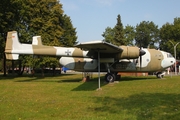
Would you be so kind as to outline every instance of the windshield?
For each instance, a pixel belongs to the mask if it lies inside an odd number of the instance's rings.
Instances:
[[[172,54],[168,53],[167,56],[168,58],[172,58],[173,57]]]

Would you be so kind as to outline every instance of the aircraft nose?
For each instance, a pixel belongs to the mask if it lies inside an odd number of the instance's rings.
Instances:
[[[162,67],[165,68],[172,66],[175,62],[175,58],[167,58],[169,59],[164,59],[161,64]]]
[[[170,60],[170,63],[173,65],[176,61],[174,57]]]
[[[171,62],[174,64],[176,61],[175,57]]]

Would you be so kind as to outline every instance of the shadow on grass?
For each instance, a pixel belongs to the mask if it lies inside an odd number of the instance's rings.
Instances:
[[[46,74],[43,76],[40,74],[36,74],[33,76],[29,74],[24,74],[20,76],[16,74],[13,75],[8,75],[6,76],[0,75],[0,80],[9,80],[18,79],[18,78],[21,80],[16,80],[16,82],[30,82],[36,80],[42,80],[48,78],[56,78],[57,79],[59,77],[70,76],[74,74],[58,74],[54,75],[50,74]],[[26,79],[20,79],[22,78],[28,78]]]
[[[96,78],[89,80],[91,81],[85,82],[77,87],[78,88],[76,88],[71,91],[86,91],[93,90],[97,90],[99,86],[98,81],[98,77],[94,77]],[[120,81],[119,79],[119,85],[121,81],[127,81],[142,80],[146,80],[157,79],[154,77],[122,77]],[[102,87],[108,84],[110,83],[105,82],[105,78],[103,77],[101,77],[100,87]],[[70,80],[66,80],[62,82],[68,81]],[[75,80],[71,80],[69,81],[73,81]]]
[[[130,77],[132,76],[124,76],[126,77],[122,77],[119,81],[128,81],[141,80],[147,80],[158,79],[154,76],[144,76],[138,77],[134,76]]]
[[[142,120],[144,119],[148,120],[155,119],[169,120],[171,119],[176,120],[180,119],[180,94],[173,94],[155,93],[140,93],[142,94],[137,94],[130,96],[128,98],[124,98],[104,97],[95,97],[95,103],[101,103],[101,106],[98,106],[93,108],[89,108],[90,111],[94,111],[95,113],[100,112],[102,112],[114,114],[126,114],[130,116],[135,116],[138,120]]]
[[[73,77],[74,74],[67,74],[54,75],[54,76],[51,74],[45,74],[45,75],[43,78],[41,74],[35,74],[34,78],[32,75],[30,75],[26,74],[21,76],[13,75],[9,75],[5,77],[1,76],[0,75],[0,80],[13,80],[14,78],[18,78],[20,79],[16,79],[15,82],[51,82],[66,83],[70,83],[81,82],[83,83],[81,84],[72,90],[73,91],[88,91],[97,90],[99,86],[98,79],[98,77],[90,78],[92,79],[86,82],[82,82],[82,77],[83,76],[81,76],[74,78]],[[122,77],[120,81],[119,79],[120,83],[121,81],[125,81],[142,80],[155,79],[155,77],[151,77],[145,76],[147,77]],[[108,83],[105,82],[104,77],[103,75],[101,78],[100,88],[101,87],[102,87],[108,84]],[[72,78],[66,79],[66,75],[67,77],[71,76],[72,75]],[[63,78],[61,80],[61,77],[65,77]],[[23,78],[24,77],[26,78]],[[51,79],[48,79],[49,78]]]
[[[77,87],[71,90],[74,91],[88,91],[97,90],[99,86],[99,84],[98,79],[99,81],[98,77],[96,77],[86,82],[83,82],[82,84]],[[102,87],[108,84],[108,83],[104,81],[104,77],[101,77],[100,80],[100,87]]]
[[[15,75],[7,75],[5,76],[1,74],[0,76],[0,80],[11,80],[19,76]]]

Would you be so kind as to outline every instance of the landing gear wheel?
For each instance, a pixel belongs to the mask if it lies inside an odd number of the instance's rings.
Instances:
[[[114,82],[115,78],[115,75],[111,73],[107,73],[105,76],[105,77],[106,82],[110,83],[108,82]]]
[[[165,76],[160,72],[159,71],[156,75],[157,78],[163,78]]]

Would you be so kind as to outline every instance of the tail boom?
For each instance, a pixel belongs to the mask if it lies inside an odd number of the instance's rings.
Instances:
[[[13,60],[17,60],[19,56],[19,54],[32,55],[42,55],[59,56],[63,57],[61,56],[84,57],[88,57],[87,55],[88,51],[84,51],[78,48],[68,47],[64,47],[50,46],[46,46],[42,44],[41,37],[39,36],[34,36],[32,42],[32,44],[23,44],[19,42],[18,36],[16,31],[10,31],[12,32],[8,32],[6,43],[5,51],[6,57],[6,59]]]

